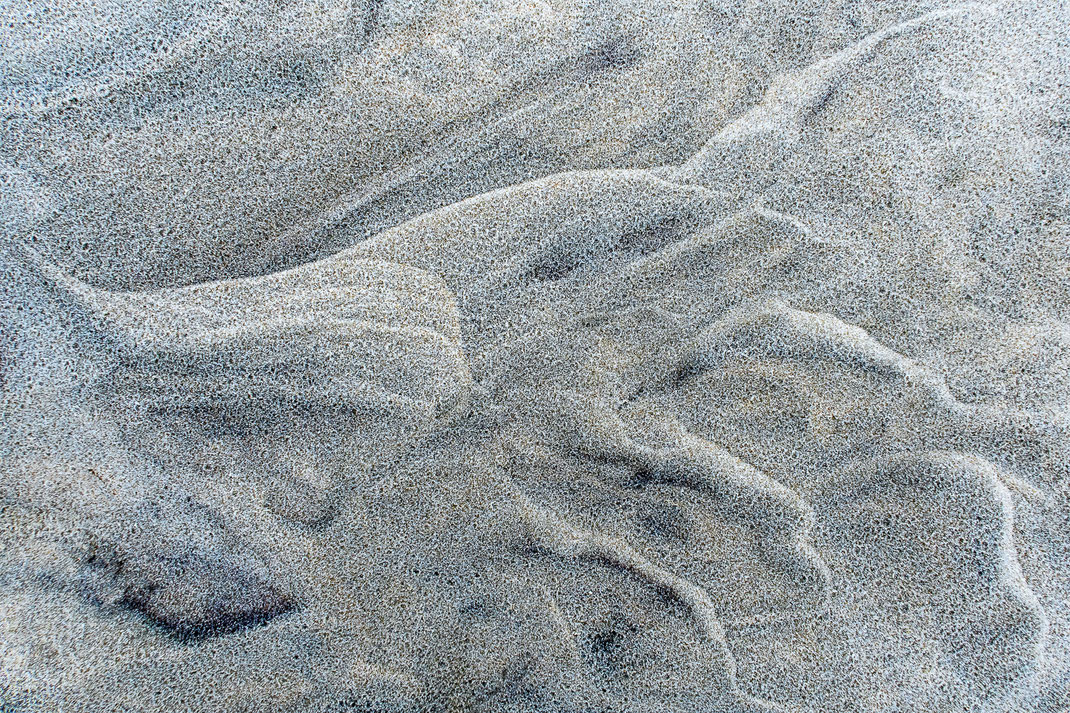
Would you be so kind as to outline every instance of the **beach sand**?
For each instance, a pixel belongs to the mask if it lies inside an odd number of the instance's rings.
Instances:
[[[1070,704],[1070,6],[1032,2],[487,2],[115,0],[93,5],[19,0],[0,7],[0,389],[0,711],[180,711],[628,713],[1065,712]]]

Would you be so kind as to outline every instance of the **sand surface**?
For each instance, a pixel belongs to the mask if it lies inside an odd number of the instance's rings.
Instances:
[[[0,7],[0,711],[685,713],[1067,712],[1070,708],[1070,8],[1066,3],[818,0],[639,1],[228,0],[11,0]]]

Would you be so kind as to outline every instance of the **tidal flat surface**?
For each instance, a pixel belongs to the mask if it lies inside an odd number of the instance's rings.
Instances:
[[[388,713],[1066,713],[1070,705],[1070,9],[1066,3],[818,0],[634,1],[228,0],[10,0],[0,12],[0,711]]]

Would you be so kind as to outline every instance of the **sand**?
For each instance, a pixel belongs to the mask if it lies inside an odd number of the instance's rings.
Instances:
[[[1065,712],[1070,706],[1070,9],[1061,3],[1011,2],[452,2],[36,2],[0,7],[0,389],[0,711],[303,711],[587,713]]]

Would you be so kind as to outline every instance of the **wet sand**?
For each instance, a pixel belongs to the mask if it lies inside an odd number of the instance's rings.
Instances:
[[[1057,713],[1070,707],[1070,105],[1066,7],[1028,3],[533,3],[140,3],[126,0],[95,6],[15,3],[0,10],[1,219],[0,711],[211,711],[819,712],[962,711]]]

